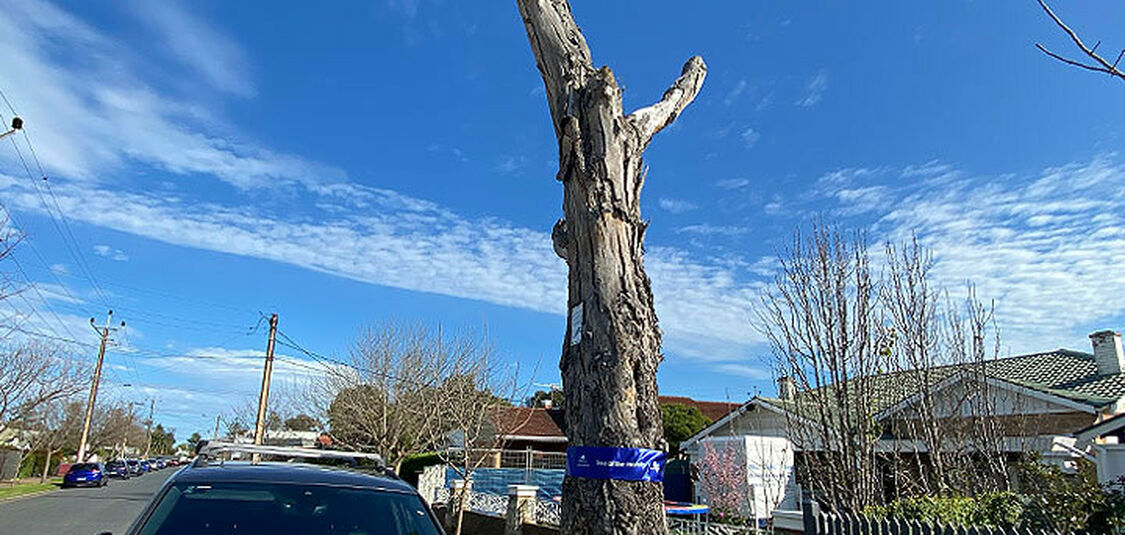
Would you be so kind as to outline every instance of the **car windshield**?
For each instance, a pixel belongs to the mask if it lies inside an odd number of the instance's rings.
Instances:
[[[139,463],[138,462],[134,460],[130,460],[126,462],[131,466],[135,466]]]
[[[235,483],[189,484],[183,483],[170,486],[140,530],[141,535],[184,535],[200,533],[237,533],[241,535],[292,533],[314,533],[360,535],[439,535],[423,501],[414,495],[372,490],[323,486],[274,483]]]
[[[106,464],[107,469],[108,468],[118,468],[124,466],[123,463],[119,462],[110,462]]]
[[[78,463],[71,466],[69,470],[73,472],[80,471],[87,471],[99,469],[96,463]]]

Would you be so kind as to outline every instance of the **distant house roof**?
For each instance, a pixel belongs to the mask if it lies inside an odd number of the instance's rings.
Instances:
[[[1085,412],[1094,412],[1125,397],[1125,374],[1099,374],[1092,354],[1064,349],[1028,354],[984,361],[984,374],[992,381],[1052,399]],[[868,409],[875,415],[891,413],[895,407],[909,402],[911,397],[917,395],[917,371],[880,374],[854,380],[869,381],[873,399],[865,400]],[[752,404],[795,413],[801,403],[769,397],[758,396],[739,407],[738,412]],[[933,385],[938,385],[970,371],[969,365],[948,365],[931,369]],[[731,418],[734,414],[720,419],[687,442],[694,442],[707,436]],[[810,395],[808,390],[797,395]]]
[[[1099,408],[1112,403],[1125,396],[1125,374],[1099,375],[1092,354],[1062,349],[1052,351],[1015,356],[984,361],[985,376],[1044,394],[1055,396],[1093,408]],[[879,413],[904,401],[917,393],[917,370],[879,374],[859,380],[872,382],[873,404],[870,408],[874,413]],[[970,371],[969,363],[936,367],[931,369],[933,384]],[[787,408],[790,404],[781,399],[762,397],[764,401],[781,408]]]
[[[509,407],[498,410],[496,421],[496,427],[504,437],[520,437],[528,440],[565,438],[565,414],[563,410],[557,409],[517,407]]]
[[[660,396],[659,401],[661,405],[670,404],[681,404],[698,408],[703,415],[713,422],[718,420],[739,407],[741,403],[727,402],[701,401],[695,400],[689,397],[677,396]]]
[[[565,410],[559,409],[516,407],[510,407],[497,410],[496,427],[504,437],[509,439],[555,441],[566,438]],[[713,421],[717,420],[739,407],[739,403],[700,401],[681,396],[659,396],[660,404],[679,404],[697,407],[705,417]]]

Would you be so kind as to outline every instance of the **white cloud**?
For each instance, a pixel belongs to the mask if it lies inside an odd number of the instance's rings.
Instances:
[[[750,180],[743,178],[735,178],[731,179],[718,180],[715,184],[718,188],[730,190],[740,189],[750,185]]]
[[[1018,353],[1064,347],[1088,351],[1087,332],[1099,328],[1120,328],[1125,318],[1125,300],[1115,297],[1125,285],[1125,166],[1114,157],[1104,157],[1088,162],[1049,168],[1033,178],[1012,176],[947,179],[964,175],[946,166],[930,164],[903,169],[896,179],[907,185],[896,190],[875,226],[882,235],[902,240],[913,230],[934,253],[934,272],[944,286],[957,293],[968,280],[976,283],[980,297],[995,300],[1004,350]],[[935,183],[928,179],[935,176],[948,177]],[[862,197],[841,202],[867,202]]]
[[[724,105],[729,106],[736,102],[741,95],[746,89],[748,85],[746,79],[741,79],[728,93],[724,99]]]
[[[827,89],[828,85],[828,70],[822,68],[809,80],[805,87],[805,95],[795,103],[799,107],[810,107],[814,106],[822,101],[824,93]]]
[[[184,99],[157,92],[154,87],[192,78],[181,73],[168,74],[171,79],[151,83],[136,73],[151,71],[133,47],[110,38],[50,4],[39,0],[12,0],[0,14],[0,65],[5,65],[5,78],[20,81],[4,88],[23,119],[49,174],[95,182],[106,179],[132,163],[139,163],[178,175],[208,174],[239,188],[277,187],[295,184],[317,185],[344,177],[341,171],[294,156],[276,153],[250,142],[208,111],[212,106],[195,102],[195,91],[185,91]],[[238,70],[237,63],[217,51],[218,57],[197,58],[199,62],[215,61],[229,66],[214,69]],[[186,29],[175,30],[199,29],[199,22],[188,22]],[[216,70],[213,75],[224,80],[223,70]],[[191,40],[179,34],[169,39]],[[13,158],[10,151],[3,151],[3,158]],[[228,81],[228,89],[238,90],[237,86]]]
[[[749,126],[741,132],[740,137],[746,149],[750,149],[754,147],[762,135]]]
[[[119,249],[116,249],[110,246],[102,244],[97,244],[92,247],[94,253],[99,256],[105,257],[115,261],[126,261],[129,259],[128,255]]]
[[[407,18],[410,19],[414,18],[417,14],[419,6],[421,0],[387,0],[387,4],[390,9],[401,14]]]
[[[660,198],[658,201],[658,206],[664,210],[676,214],[682,213],[694,210],[698,208],[698,206],[691,202],[684,200],[669,198]]]
[[[758,380],[766,380],[772,377],[771,371],[762,364],[753,365],[730,363],[716,365],[714,368],[716,372]]]
[[[506,155],[499,158],[493,168],[496,171],[505,174],[513,174],[519,171],[525,167],[527,163],[527,158],[524,156],[518,156]]]
[[[248,77],[249,63],[241,47],[225,34],[186,10],[174,0],[139,0],[133,2],[134,12],[142,23],[160,33],[171,53],[188,66],[202,75],[214,87],[222,91],[245,97],[254,96],[255,90]]]
[[[716,235],[735,236],[747,233],[750,229],[746,227],[719,225],[713,225],[704,223],[704,224],[689,225],[677,228],[676,233],[682,233],[704,235]]]
[[[548,232],[515,227],[493,219],[469,220],[430,203],[391,192],[350,185],[346,196],[324,198],[338,208],[321,222],[275,217],[248,206],[231,207],[213,204],[194,204],[174,198],[59,185],[55,190],[63,210],[75,220],[177,245],[272,260],[351,279],[403,289],[434,293],[561,315],[566,301],[566,267],[552,251]],[[657,310],[671,350],[711,358],[735,358],[745,355],[745,346],[755,340],[746,322],[752,286],[741,281],[741,265],[698,261],[675,249],[651,246],[645,262],[657,291]],[[36,212],[42,210],[34,194],[24,182],[0,174],[0,192],[18,209]],[[340,194],[333,189],[321,192],[325,195]]]

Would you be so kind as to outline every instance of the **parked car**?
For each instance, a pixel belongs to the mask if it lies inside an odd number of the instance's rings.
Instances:
[[[151,471],[152,471],[152,467],[148,461],[146,460],[141,460],[139,461],[139,465],[141,468],[142,472],[147,473]]]
[[[144,471],[141,466],[139,460],[133,459],[129,459],[125,461],[129,469],[131,476],[140,476],[144,474]]]
[[[155,461],[157,470],[161,470],[167,467],[165,460],[161,459],[156,459]]]
[[[101,487],[108,484],[108,477],[101,463],[78,463],[71,465],[64,477],[62,486],[65,488],[83,486],[92,486]]]
[[[211,462],[201,454],[199,459],[171,476],[133,523],[126,534],[186,535],[200,533],[241,533],[245,530],[269,534],[325,533],[340,534],[363,533],[387,535],[443,535],[442,528],[430,509],[412,486],[383,472],[369,473],[320,465],[286,462],[263,462],[256,464],[239,461]]]
[[[129,479],[131,475],[129,467],[125,461],[118,460],[116,461],[110,461],[104,465],[105,473],[110,477],[115,477],[123,479]]]

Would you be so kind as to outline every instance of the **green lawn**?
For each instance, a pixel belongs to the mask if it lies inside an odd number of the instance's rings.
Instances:
[[[0,483],[0,500],[2,500],[18,496],[49,490],[53,490],[58,488],[58,483],[61,483],[61,479],[55,478],[46,483],[39,483],[37,478],[28,482],[21,482],[13,485],[9,483]]]

